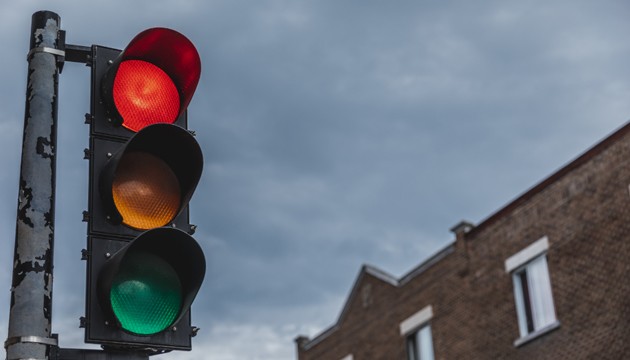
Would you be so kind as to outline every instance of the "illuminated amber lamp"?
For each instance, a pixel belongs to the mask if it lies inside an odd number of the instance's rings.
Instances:
[[[121,223],[136,230],[146,230],[167,225],[179,214],[189,201],[195,189],[201,174],[203,163],[202,155],[199,145],[188,131],[175,125],[155,124],[144,128],[131,138],[124,148],[110,159],[100,176],[99,187],[102,199],[109,214],[110,222]]]

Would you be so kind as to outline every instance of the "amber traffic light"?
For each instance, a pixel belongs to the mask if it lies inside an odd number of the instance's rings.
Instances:
[[[203,163],[201,149],[192,135],[186,130],[175,125],[155,124],[142,129],[118,150],[103,167],[99,177],[99,191],[107,219],[112,223],[125,225],[130,228],[138,230],[146,230],[171,224],[178,214],[184,210],[194,191],[201,174]]]
[[[149,152],[133,152],[127,154],[121,159],[111,186],[111,190],[115,208],[120,214],[123,224],[136,229],[145,230],[166,225],[177,215],[181,204],[181,191],[179,182],[173,170],[161,159]]]

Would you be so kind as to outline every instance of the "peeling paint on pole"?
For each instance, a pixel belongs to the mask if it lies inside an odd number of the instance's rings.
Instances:
[[[59,70],[56,55],[48,50],[58,50],[60,35],[60,16],[51,12],[42,11],[33,14],[28,70],[25,117],[17,212],[17,220],[9,321],[8,338],[5,344],[7,351],[7,359],[48,359],[51,334],[54,230],[55,179],[57,104]]]

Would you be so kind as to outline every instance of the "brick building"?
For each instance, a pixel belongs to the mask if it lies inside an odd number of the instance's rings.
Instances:
[[[485,359],[630,359],[630,178],[630,122],[579,157],[477,225],[463,222],[453,228],[454,242],[400,278],[395,278],[372,266],[363,266],[336,323],[313,339],[300,335],[296,340],[298,360]]]

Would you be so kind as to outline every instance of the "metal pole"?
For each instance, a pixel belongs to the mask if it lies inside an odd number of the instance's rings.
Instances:
[[[30,49],[28,56],[28,71],[22,154],[18,199],[16,237],[14,255],[8,334],[5,344],[8,360],[26,359],[31,360],[48,359],[50,348],[58,343],[51,335],[53,265],[56,139],[58,82],[59,69],[57,56],[63,56],[59,15],[46,11],[33,13],[31,26]]]

